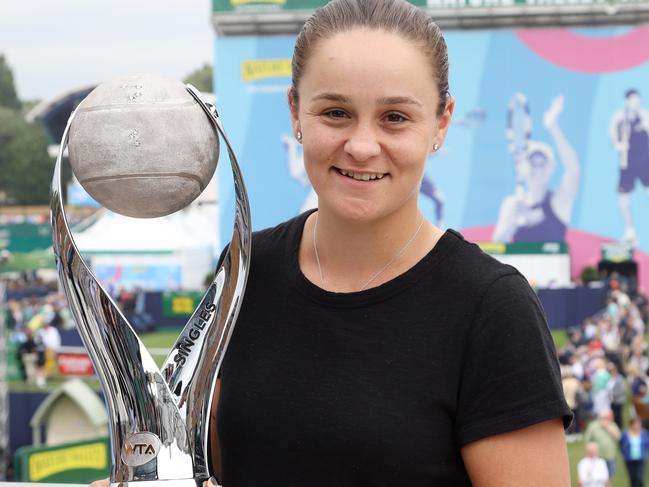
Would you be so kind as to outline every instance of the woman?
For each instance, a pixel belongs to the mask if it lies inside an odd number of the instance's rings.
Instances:
[[[402,0],[336,0],[315,12],[298,35],[293,60],[293,84],[288,96],[295,139],[302,144],[306,171],[318,198],[318,208],[253,236],[252,261],[244,301],[221,369],[213,409],[211,458],[223,486],[465,486],[568,486],[569,472],[562,420],[571,416],[564,400],[554,347],[538,301],[523,277],[514,268],[500,264],[452,231],[444,232],[424,219],[416,201],[427,157],[443,144],[455,104],[448,92],[447,48],[438,27],[420,10]]]
[[[645,465],[649,448],[649,432],[642,427],[641,418],[635,417],[630,421],[628,430],[624,431],[620,440],[620,449],[626,465],[630,481],[631,487],[644,487],[644,477]]]
[[[318,209],[254,235],[251,270],[242,309],[221,372],[213,459],[220,458],[224,486],[258,485],[387,485],[568,486],[568,465],[562,420],[571,416],[563,397],[553,345],[537,299],[520,273],[489,258],[454,231],[444,232],[424,219],[416,202],[427,156],[441,147],[450,124],[455,101],[448,93],[448,62],[445,42],[437,26],[420,10],[401,0],[335,0],[312,15],[298,36],[293,59],[293,83],[288,95],[294,135],[303,146],[305,168],[318,198]]]

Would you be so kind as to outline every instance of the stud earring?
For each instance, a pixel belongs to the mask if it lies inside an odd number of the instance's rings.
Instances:
[[[298,142],[302,142],[302,137],[303,139],[302,133],[299,129],[296,133],[296,138]]]
[[[433,151],[435,151],[439,150],[440,146],[438,143],[434,143],[433,147]]]

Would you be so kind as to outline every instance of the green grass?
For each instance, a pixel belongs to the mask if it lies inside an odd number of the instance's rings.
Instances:
[[[153,332],[147,333],[142,333],[139,335],[141,340],[148,349],[157,348],[164,348],[169,350],[179,335],[182,329],[180,328],[165,329],[167,328]]]
[[[568,341],[568,336],[565,330],[552,330],[551,333],[556,347],[559,349],[566,345]]]

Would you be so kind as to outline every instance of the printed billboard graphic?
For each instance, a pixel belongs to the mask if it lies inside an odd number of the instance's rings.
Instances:
[[[596,265],[606,242],[627,242],[635,247],[642,285],[649,288],[649,102],[649,28],[610,28],[451,32],[446,33],[451,65],[450,84],[456,103],[454,121],[442,150],[430,157],[421,187],[420,206],[432,222],[460,230],[469,240],[503,242],[565,241],[570,249],[572,275],[577,276],[586,265]],[[227,37],[216,39],[215,85],[220,112],[240,160],[251,198],[253,227],[257,229],[274,225],[318,203],[304,170],[300,145],[294,140],[287,103],[293,36],[266,37]],[[224,211],[232,212],[233,194],[228,174],[222,174],[220,193]],[[222,228],[222,235],[228,235],[232,229]]]

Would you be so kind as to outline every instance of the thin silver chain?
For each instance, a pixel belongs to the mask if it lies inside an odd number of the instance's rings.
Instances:
[[[415,232],[399,251],[382,267],[374,274],[360,287],[359,291],[363,291],[366,287],[380,275],[402,255],[408,247],[415,239],[423,226],[424,220],[423,213],[420,222]],[[321,281],[324,285],[325,280],[320,261],[317,246],[316,240],[318,220],[318,212],[315,213],[315,221],[313,231],[313,246]]]

